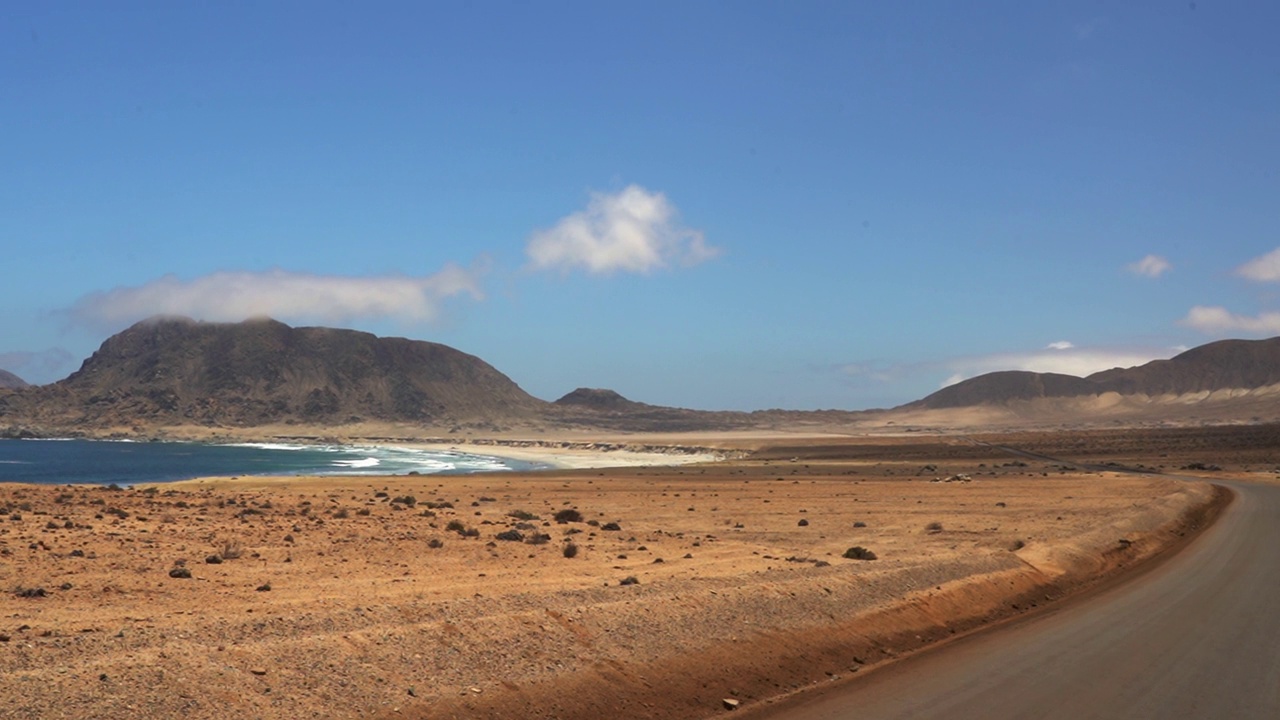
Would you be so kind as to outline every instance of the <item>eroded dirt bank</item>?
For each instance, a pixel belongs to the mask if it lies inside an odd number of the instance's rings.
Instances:
[[[1198,522],[1214,495],[1209,487],[1148,476],[1069,473],[1045,463],[967,457],[962,460],[788,458],[672,468],[565,471],[531,475],[255,480],[185,483],[146,491],[0,485],[0,658],[0,716],[7,717],[596,717],[606,712],[653,718],[715,716],[729,697],[750,704],[860,669],[937,639],[1057,596],[1086,578],[1148,556]],[[855,545],[875,553],[875,561],[842,558]],[[557,523],[555,513],[573,508],[583,517]]]

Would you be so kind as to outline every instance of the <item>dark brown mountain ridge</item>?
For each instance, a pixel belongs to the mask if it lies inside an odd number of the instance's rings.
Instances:
[[[144,422],[158,424],[220,424],[246,426],[283,421],[334,424],[373,419],[442,424],[478,419],[534,417],[548,405],[527,393],[506,376],[478,358],[440,344],[339,329],[291,326],[265,318],[236,323],[211,323],[171,317],[145,320],[106,340],[78,371],[56,384],[10,393],[0,405],[0,423],[16,419],[98,426]]]
[[[1064,374],[1006,371],[989,373],[957,383],[901,408],[907,409],[936,409],[1006,404],[1012,401],[1089,396],[1113,392],[1125,396],[1181,396],[1227,390],[1250,390],[1280,384],[1280,337],[1262,340],[1223,340],[1196,347],[1167,360],[1156,360],[1136,367],[1105,370],[1082,378]]]

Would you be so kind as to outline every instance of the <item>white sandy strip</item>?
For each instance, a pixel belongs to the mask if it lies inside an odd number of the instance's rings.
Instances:
[[[502,445],[458,443],[454,444],[402,443],[397,446],[428,450],[461,452],[469,454],[504,458],[546,464],[559,469],[585,469],[619,467],[669,466],[718,461],[720,457],[712,453],[697,454],[642,452],[619,450],[610,451],[566,448],[516,447]]]

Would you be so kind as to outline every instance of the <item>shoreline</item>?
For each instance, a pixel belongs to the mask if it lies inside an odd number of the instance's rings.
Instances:
[[[519,440],[478,442],[474,441],[450,443],[433,440],[425,440],[390,444],[378,444],[379,447],[398,447],[443,452],[461,452],[471,455],[546,464],[551,469],[602,469],[624,467],[668,467],[725,460],[725,454],[712,452],[706,448],[684,448],[672,445],[665,453],[653,445],[641,450],[624,447],[601,448],[599,443],[561,443],[533,444],[540,442]]]

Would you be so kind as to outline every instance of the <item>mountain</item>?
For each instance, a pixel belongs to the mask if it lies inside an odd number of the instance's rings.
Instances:
[[[10,372],[0,369],[0,390],[13,389],[18,389],[28,387],[28,384],[16,375]]]
[[[1148,398],[1181,397],[1224,391],[1249,391],[1280,384],[1280,337],[1263,340],[1223,340],[1196,347],[1167,360],[1156,360],[1133,368],[1117,368],[1096,373],[1083,378],[1063,374],[1007,371],[989,373],[949,386],[913,403],[906,405],[901,409],[936,409],[1006,405],[1014,401],[1095,396],[1111,393]]]
[[[729,411],[705,411],[655,405],[630,400],[613,390],[593,388],[577,388],[554,402],[548,418],[560,425],[599,429],[657,432],[680,432],[700,430],[730,430],[759,424],[762,419],[755,414]]]
[[[206,323],[180,317],[145,320],[110,338],[71,376],[55,384],[7,395],[10,416],[26,416],[57,424],[81,423],[93,426],[152,424],[256,425],[283,422],[330,424],[377,420],[440,424],[533,417],[544,411],[548,404],[527,394],[506,376],[478,358],[440,344],[320,327],[295,328],[267,318],[235,323]],[[0,419],[5,419],[6,407],[0,404]]]
[[[652,406],[630,400],[615,391],[608,389],[586,388],[577,388],[555,401],[555,405],[589,409],[607,412],[622,412],[654,408]]]

